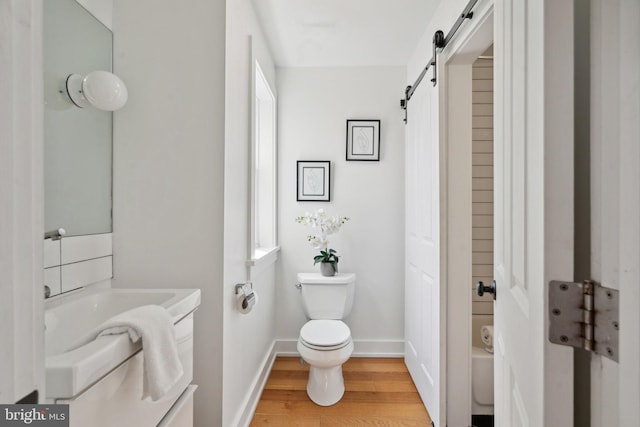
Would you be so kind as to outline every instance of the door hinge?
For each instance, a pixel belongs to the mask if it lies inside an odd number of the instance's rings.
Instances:
[[[618,362],[619,336],[619,291],[601,286],[593,281],[588,280],[581,283],[558,281],[550,281],[548,294],[549,302],[548,306],[549,314],[549,341],[553,343],[581,348],[603,356]]]

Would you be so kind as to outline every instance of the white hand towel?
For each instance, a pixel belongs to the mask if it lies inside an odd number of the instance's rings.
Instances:
[[[178,354],[174,326],[169,312],[163,307],[156,305],[147,305],[138,307],[122,313],[111,318],[92,330],[81,340],[76,343],[75,348],[79,347],[101,336],[127,333],[134,344],[142,338],[143,356],[143,399],[149,396],[153,402],[162,398],[178,381],[184,373]]]

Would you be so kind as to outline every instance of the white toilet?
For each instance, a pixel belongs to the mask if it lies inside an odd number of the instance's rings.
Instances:
[[[348,360],[352,353],[354,347],[349,327],[342,320],[350,313],[353,303],[356,274],[350,273],[340,273],[330,277],[323,276],[318,273],[299,273],[297,277],[300,286],[303,306],[306,316],[310,319],[301,329],[297,345],[297,349],[304,361],[310,365],[309,379],[307,386],[307,394],[313,402],[321,406],[329,406],[338,402],[344,394],[344,383],[342,373],[342,364]]]

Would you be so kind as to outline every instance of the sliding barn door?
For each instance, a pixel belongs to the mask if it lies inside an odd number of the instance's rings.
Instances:
[[[551,344],[547,340],[546,291],[549,280],[573,280],[573,115],[572,0],[502,0],[495,3],[494,87],[495,123],[495,197],[494,276],[497,287],[495,313],[495,425],[499,427],[533,426],[558,427],[573,426],[572,349]]]
[[[443,317],[444,297],[439,276],[439,206],[438,91],[425,81],[415,92],[409,106],[406,130],[406,206],[405,327],[406,346],[405,353],[406,364],[435,425],[444,427],[445,421],[443,374],[443,354],[445,347],[443,332],[445,328]]]

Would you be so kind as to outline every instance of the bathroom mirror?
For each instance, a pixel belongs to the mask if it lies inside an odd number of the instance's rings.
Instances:
[[[43,2],[44,12],[43,44],[44,92],[45,99],[44,120],[45,231],[64,227],[68,236],[111,232],[112,156],[112,113],[94,108],[77,108],[67,98],[64,89],[67,76],[73,73],[84,75],[97,70],[112,71],[112,32],[75,0],[48,0]]]

